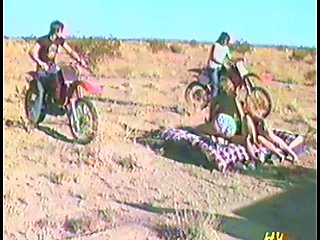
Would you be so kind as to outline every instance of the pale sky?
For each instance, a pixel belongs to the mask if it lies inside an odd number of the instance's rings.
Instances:
[[[107,37],[111,35],[118,38],[152,38],[209,41],[216,41],[221,31],[227,31],[235,40],[242,38],[250,43],[263,44],[278,44],[312,46],[316,46],[316,0],[270,0],[266,1],[252,0],[223,0],[219,1],[209,0],[160,0],[156,1],[146,0],[57,0],[52,1],[44,0],[5,0],[4,5],[4,35],[12,37],[25,36],[41,36],[48,33],[50,22],[57,19],[65,23],[70,34],[78,36],[103,36]]]

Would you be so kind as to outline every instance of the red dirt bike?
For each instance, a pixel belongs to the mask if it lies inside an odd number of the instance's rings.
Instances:
[[[239,58],[232,63],[227,70],[224,66],[220,72],[219,81],[220,83],[224,79],[229,78],[233,83],[235,87],[245,88],[246,92],[246,101],[249,108],[254,109],[258,106],[255,105],[259,104],[263,111],[262,116],[267,117],[271,113],[272,107],[272,99],[268,91],[263,88],[254,85],[252,79],[254,78],[261,81],[260,77],[257,75],[248,71],[246,61],[244,58]],[[216,94],[218,86],[216,86],[212,83],[210,75],[210,71],[207,67],[202,69],[190,69],[189,71],[197,72],[198,74],[194,76],[196,80],[190,83],[186,88],[184,95],[187,104],[191,105],[197,110],[202,110],[208,106],[211,100]]]
[[[55,99],[49,94],[45,92],[42,102],[42,107],[40,116],[36,123],[32,116],[31,111],[32,107],[37,96],[37,86],[36,82],[41,76],[33,71],[27,73],[33,78],[29,83],[29,87],[25,96],[25,112],[30,123],[36,125],[42,122],[51,109],[58,109],[62,110],[62,113],[53,112],[52,115],[63,115],[67,114],[69,121],[69,126],[72,134],[77,143],[86,144],[90,142],[96,137],[98,130],[98,114],[92,102],[84,96],[84,91],[93,94],[100,94],[103,88],[91,81],[80,79],[79,68],[79,64],[70,64],[59,67],[60,66],[51,66],[57,71],[59,69],[63,80],[60,83],[59,99]],[[46,73],[46,77],[50,77],[50,73]]]

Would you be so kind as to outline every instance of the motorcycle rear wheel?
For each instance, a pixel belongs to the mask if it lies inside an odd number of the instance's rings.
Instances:
[[[209,103],[210,101],[210,92],[208,88],[204,85],[197,81],[193,81],[186,87],[184,95],[186,103],[194,108],[194,110],[199,111],[203,110]]]
[[[43,108],[42,109],[39,118],[36,120],[32,115],[31,110],[35,102],[35,98],[37,97],[37,91],[36,86],[31,86],[27,91],[25,96],[25,100],[24,105],[26,116],[29,122],[33,124],[38,124],[44,121],[44,120],[46,116],[46,108],[44,104],[44,98],[42,101]]]

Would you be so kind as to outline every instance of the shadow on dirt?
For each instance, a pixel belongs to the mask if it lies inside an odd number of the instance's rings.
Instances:
[[[254,203],[250,205],[233,211],[239,218],[222,215],[217,215],[221,220],[221,227],[220,231],[241,239],[263,239],[266,232],[278,231],[291,234],[291,239],[316,239],[316,170],[297,166],[288,168],[283,166],[265,165],[254,171],[249,171],[240,173],[268,182],[273,185],[283,189],[281,193]],[[182,142],[176,143],[163,141],[157,136],[160,130],[152,132],[147,132],[137,140],[140,144],[147,145],[157,152],[161,152],[163,156],[182,163],[191,164],[198,166],[206,166],[207,169],[212,169],[213,164],[209,164],[203,152],[197,151],[187,143]],[[170,208],[163,208],[150,205],[142,205],[130,203],[125,203],[129,206],[156,213],[174,213],[176,209]]]
[[[191,68],[187,70],[190,72],[191,72],[199,74],[203,71],[203,68]]]
[[[43,132],[49,136],[55,139],[68,143],[76,143],[74,139],[69,138],[66,136],[60,133],[52,128],[44,126],[38,126],[38,128],[37,129]]]
[[[224,215],[215,214],[215,218],[219,222],[217,230],[236,238],[248,240],[261,239],[265,236],[266,232],[280,232],[289,234],[290,239],[316,239],[316,178],[315,180],[316,171],[302,168],[297,169],[307,174],[302,181],[297,175],[296,183],[286,189],[280,193],[268,198],[266,198],[252,204],[232,211],[237,217],[232,217]],[[177,214],[190,211],[203,216],[207,216],[214,213],[204,212],[200,212],[195,209],[183,209],[165,208],[148,204],[138,204],[125,202],[124,204],[131,207],[150,212],[160,214],[166,214],[173,213]],[[273,170],[279,170],[276,166]]]
[[[140,103],[135,102],[131,101],[116,100],[114,99],[103,97],[89,97],[89,99],[103,103],[115,104],[117,105],[135,107],[153,107],[158,109],[162,111],[168,111],[182,115],[184,115],[188,114],[185,109],[179,106],[180,105],[165,106],[156,104]]]
[[[186,142],[183,141],[177,142],[162,141],[158,136],[161,130],[157,130],[152,132],[146,132],[145,130],[141,137],[136,138],[136,141],[140,144],[150,147],[155,153],[160,154],[164,157],[178,162],[186,164],[190,164],[210,170],[210,171],[216,168],[215,164],[208,161],[204,153]],[[187,130],[192,131],[192,127],[182,127],[179,129],[183,129]]]
[[[216,169],[216,164],[212,161],[208,161],[208,160],[204,153],[197,148],[192,146],[185,141],[174,142],[170,141],[164,141],[160,139],[159,134],[162,129],[161,129],[150,132],[142,131],[140,137],[136,138],[136,141],[141,144],[150,147],[155,153],[160,154],[164,157],[178,162],[188,164],[192,164],[199,167],[203,167],[211,171],[212,170]],[[241,171],[241,174],[251,176],[258,179],[267,179],[271,181],[274,186],[282,188],[287,188],[293,184],[297,183],[306,176],[312,176],[312,178],[316,178],[315,173],[312,169],[308,169],[298,166],[292,168],[288,168],[283,166],[279,166],[275,167],[274,165],[264,164],[259,167],[258,169],[254,170]],[[194,132],[192,127],[181,127],[179,126],[175,128],[187,130],[190,132]]]
[[[119,100],[103,97],[96,96],[94,97],[89,97],[90,100],[91,98],[91,100],[100,102],[105,103],[116,104],[124,106],[137,106],[141,107],[145,105],[144,104],[131,101],[127,101]]]
[[[69,138],[56,130],[47,126],[40,125],[36,128],[39,130],[43,132],[49,136],[55,139],[68,143],[76,143],[82,145],[84,145],[78,142],[74,139],[73,138]],[[65,109],[60,108],[55,104],[48,104],[47,106],[46,113],[46,117],[51,116],[55,119],[55,117],[59,116],[67,119],[67,114]],[[55,124],[55,121],[52,121],[51,124]],[[67,120],[68,122],[70,121],[68,120]]]
[[[75,143],[75,140],[64,135],[60,133],[52,128],[46,126],[40,125],[36,127],[36,129],[41,131],[53,138],[67,143]],[[33,129],[33,127],[29,128],[31,127],[22,119],[18,120],[7,119],[9,120],[5,120],[4,126],[11,128],[19,128],[24,130],[28,132],[31,130],[29,129]]]
[[[316,179],[316,173],[315,169],[305,168],[301,166],[288,167],[282,166],[266,165],[259,168],[253,171],[245,171],[241,173],[244,175],[251,176],[257,179],[262,180],[268,180],[274,186],[281,188],[286,189],[294,185],[299,185],[304,182]]]
[[[296,182],[293,186],[289,187],[281,193],[269,198],[264,199],[253,204],[239,209],[236,209],[232,212],[246,220],[223,216],[224,221],[223,225],[224,229],[227,233],[233,233],[233,235],[242,239],[259,239],[252,235],[248,234],[253,229],[257,229],[255,225],[263,226],[266,232],[276,231],[287,233],[292,237],[288,239],[316,239],[316,185],[315,170],[304,169],[305,172],[309,172],[303,180],[297,177]],[[255,235],[261,238],[266,233],[262,232],[262,236]],[[245,226],[247,226],[247,231],[243,232]]]

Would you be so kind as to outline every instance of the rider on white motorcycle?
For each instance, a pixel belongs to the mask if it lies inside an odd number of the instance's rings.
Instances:
[[[61,84],[62,80],[63,81],[61,72],[56,66],[56,56],[60,46],[73,58],[84,66],[86,65],[85,61],[66,43],[65,39],[62,34],[64,28],[64,24],[59,21],[55,21],[50,24],[50,30],[48,35],[43,36],[36,40],[36,42],[32,48],[29,52],[31,59],[36,63],[37,75],[37,88],[38,92],[36,101],[32,110],[33,116],[36,123],[40,115],[44,93],[45,91],[49,94],[55,99],[59,99]]]
[[[219,37],[217,41],[212,45],[207,63],[210,70],[211,83],[215,85],[216,86],[219,86],[219,77],[221,69],[225,60],[231,61],[232,60],[229,48],[228,46],[230,42],[230,36],[227,32],[222,32]],[[216,87],[214,89],[215,91],[212,96],[216,96],[218,93],[218,88]]]

